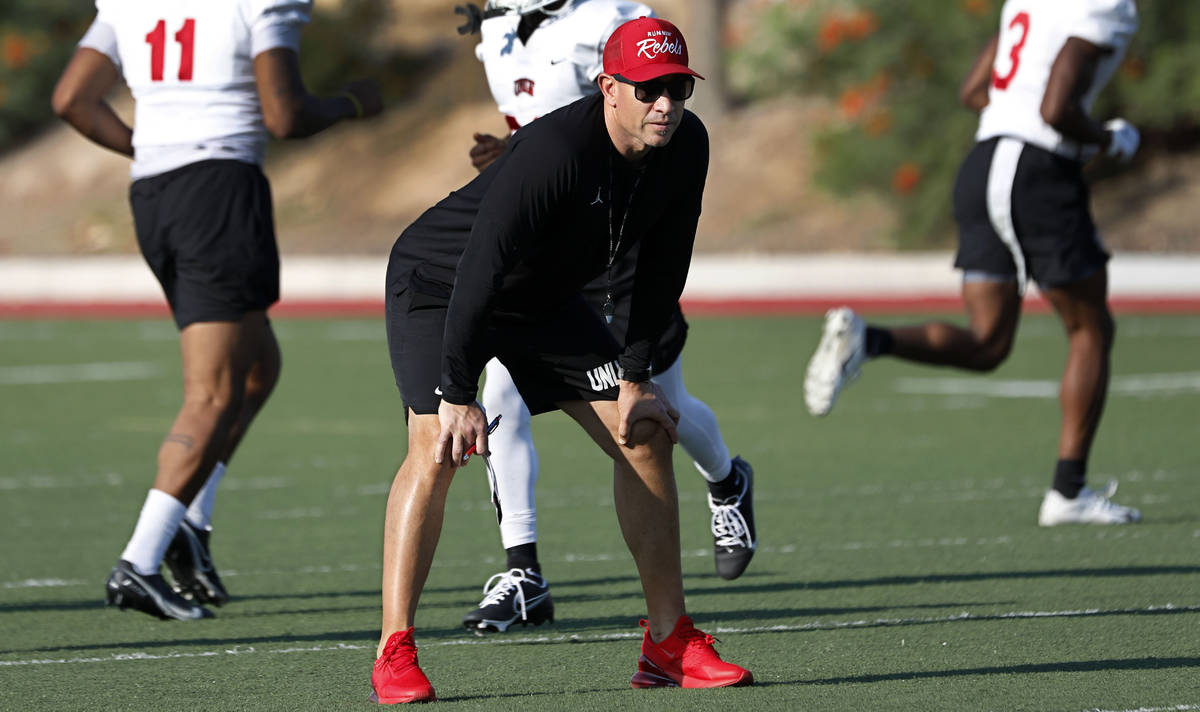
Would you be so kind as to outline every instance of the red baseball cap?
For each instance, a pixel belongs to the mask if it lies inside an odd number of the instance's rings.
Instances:
[[[611,75],[618,74],[633,82],[645,82],[668,74],[687,74],[703,79],[701,75],[688,68],[688,50],[682,34],[674,24],[658,18],[643,17],[623,23],[610,36],[604,48],[603,59],[604,73]]]

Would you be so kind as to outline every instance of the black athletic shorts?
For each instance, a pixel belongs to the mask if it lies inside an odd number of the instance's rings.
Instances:
[[[1081,163],[1012,138],[993,138],[977,143],[962,163],[954,189],[954,210],[959,229],[959,247],[954,266],[970,272],[1017,278],[1032,277],[1041,287],[1057,287],[1083,280],[1105,266],[1109,256],[1101,244],[1090,213],[1088,189],[1083,177]]]
[[[236,321],[250,311],[265,310],[279,298],[279,260],[274,230],[270,191],[267,179],[257,165],[233,160],[205,160],[131,183],[130,200],[140,250],[163,289],[179,329],[196,322]]]
[[[545,314],[535,321],[494,315],[482,337],[489,355],[498,358],[508,370],[532,415],[555,410],[557,402],[615,400],[619,392],[616,361],[621,349],[603,321],[580,294],[555,312]],[[444,328],[451,288],[442,282],[424,278],[419,268],[389,287],[386,296],[386,322],[389,352],[395,379],[405,405],[418,414],[433,414],[438,412]]]

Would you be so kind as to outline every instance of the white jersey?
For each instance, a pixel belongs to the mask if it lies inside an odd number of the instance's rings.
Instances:
[[[653,10],[644,4],[622,0],[570,0],[573,6],[562,14],[548,16],[538,25],[526,45],[519,40],[517,30],[521,16],[515,12],[485,19],[481,26],[481,40],[476,48],[476,57],[483,62],[491,91],[500,111],[505,115],[512,131],[541,116],[598,90],[594,79],[603,71],[603,49],[611,33],[624,22],[644,16],[654,16]]]
[[[261,165],[267,138],[254,76],[253,58],[261,52],[279,47],[298,50],[300,28],[309,20],[312,0],[96,0],[97,17],[79,45],[103,52],[119,67],[136,101],[133,141],[134,159],[130,173],[134,179],[158,174],[206,159],[234,159]]]
[[[1041,106],[1053,63],[1069,37],[1076,37],[1112,51],[1100,61],[1092,85],[1083,98],[1083,109],[1089,112],[1097,96],[1110,80],[1119,65],[1138,26],[1137,8],[1133,0],[1006,0],[1002,10],[1000,34],[987,107],[982,112],[976,139],[983,140],[998,136],[1010,136],[1070,158],[1088,159],[1098,151],[1098,146],[1080,146],[1063,136],[1042,119]]]

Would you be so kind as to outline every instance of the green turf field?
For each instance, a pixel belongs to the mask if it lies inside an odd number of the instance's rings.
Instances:
[[[754,670],[755,687],[723,690],[630,690],[639,641],[640,589],[612,512],[611,474],[597,449],[560,413],[534,420],[543,467],[539,490],[542,563],[557,602],[558,623],[487,638],[465,635],[458,622],[503,562],[481,462],[458,475],[418,624],[421,661],[446,709],[531,710],[1200,710],[1200,316],[1121,317],[1113,386],[1091,467],[1093,484],[1119,478],[1117,501],[1142,508],[1144,523],[1121,528],[1037,528],[1036,511],[1054,464],[1058,420],[1055,384],[1065,350],[1058,324],[1048,316],[1029,316],[1009,363],[987,378],[884,361],[871,364],[826,420],[808,417],[801,402],[803,369],[820,329],[814,318],[695,319],[685,360],[688,387],[715,409],[730,447],[756,467],[759,553],[743,578],[729,583],[714,577],[702,480],[677,450],[687,603],[700,628],[719,635],[721,655]],[[218,496],[213,554],[235,599],[211,621],[185,624],[102,608],[102,582],[124,545],[153,476],[155,451],[179,399],[176,335],[164,320],[0,323],[0,710],[365,710],[378,631],[381,534],[386,492],[406,442],[401,410],[388,364],[381,321],[277,321],[285,363],[282,384],[234,462]]]

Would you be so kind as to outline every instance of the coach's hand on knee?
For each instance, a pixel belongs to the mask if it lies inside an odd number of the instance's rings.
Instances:
[[[434,452],[434,461],[438,464],[446,464],[448,456],[450,466],[456,468],[466,464],[468,457],[468,451],[474,446],[475,453],[488,454],[488,441],[486,416],[478,403],[463,405],[457,405],[441,401],[438,414],[440,429]]]
[[[629,448],[647,442],[659,428],[666,432],[672,443],[678,443],[677,425],[680,415],[671,405],[659,387],[651,382],[636,382],[621,380],[618,401],[619,426],[618,431],[618,443]]]

